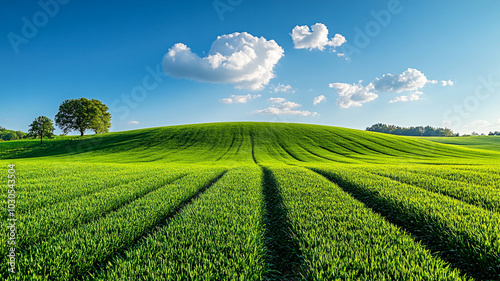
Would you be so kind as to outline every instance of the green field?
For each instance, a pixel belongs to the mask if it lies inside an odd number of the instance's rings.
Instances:
[[[500,151],[500,136],[469,136],[465,137],[425,137],[425,139],[441,143],[457,145],[470,148],[486,149],[491,150]]]
[[[40,145],[38,140],[23,140],[0,143],[1,174],[6,183],[9,164],[15,164],[16,273],[8,273],[8,207],[2,208],[2,280],[355,280],[500,280],[500,137],[458,138],[427,138],[405,137],[327,126],[297,124],[248,122],[244,123],[214,123],[165,127],[80,137],[57,137]],[[4,187],[3,200],[7,203],[7,191]]]

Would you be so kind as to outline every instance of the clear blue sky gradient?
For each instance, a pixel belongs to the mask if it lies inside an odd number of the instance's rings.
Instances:
[[[42,8],[36,1],[0,1],[1,33],[0,48],[0,126],[16,130],[28,131],[28,126],[37,116],[45,115],[53,119],[61,102],[66,99],[83,97],[100,99],[111,108],[113,131],[191,123],[226,121],[277,121],[322,124],[361,129],[379,122],[404,126],[429,125],[442,127],[444,119],[452,120],[448,127],[461,133],[500,131],[500,1],[400,1],[401,13],[393,15],[388,25],[372,38],[368,45],[346,60],[329,51],[295,49],[290,34],[295,26],[322,23],[329,27],[330,37],[339,32],[353,45],[356,35],[356,27],[363,29],[374,18],[370,12],[386,9],[389,1],[228,1],[236,4],[220,18],[211,1],[68,1],[59,5],[56,13],[47,16],[47,20],[27,42],[19,44],[17,54],[9,39],[9,34],[22,35],[23,17],[32,23],[34,15],[43,21]],[[200,56],[204,56],[217,36],[235,32],[247,32],[255,36],[275,40],[284,50],[284,56],[275,67],[276,76],[263,91],[237,90],[234,85],[206,83],[164,76],[147,82],[155,84],[141,101],[126,106],[121,97],[130,94],[134,87],[142,85],[145,77],[160,65],[164,54],[176,43],[182,42]],[[453,80],[454,86],[425,85],[421,100],[402,103],[387,103],[397,95],[393,93],[379,93],[379,98],[360,107],[341,108],[336,104],[337,92],[327,86],[332,82],[357,83],[360,79],[367,83],[387,73],[398,74],[409,68],[419,69],[431,80]],[[319,116],[277,116],[252,114],[252,111],[269,107],[269,97],[282,97],[302,105],[301,110],[319,112]],[[224,104],[219,101],[232,95],[245,95],[250,93],[262,96],[245,104]],[[294,93],[270,93],[269,87],[278,83],[292,85]],[[324,94],[328,101],[313,106],[312,99]],[[482,79],[494,81],[484,88]]]

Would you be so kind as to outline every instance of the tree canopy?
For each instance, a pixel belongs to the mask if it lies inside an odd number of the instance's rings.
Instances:
[[[64,101],[60,106],[55,120],[58,127],[66,134],[72,131],[78,131],[83,136],[86,130],[92,130],[96,133],[108,132],[111,125],[111,115],[108,111],[108,107],[98,100],[92,99],[81,98],[79,99],[69,99]]]
[[[24,132],[20,131],[16,131],[5,129],[4,127],[0,126],[0,141],[6,141],[13,140],[22,139],[27,137],[27,134]]]
[[[397,135],[414,136],[458,136],[458,132],[456,135],[451,129],[445,128],[436,128],[429,126],[405,127],[401,127],[393,125],[390,125],[379,123],[366,128],[367,131],[371,131],[384,133]]]
[[[43,144],[43,137],[47,137],[49,138],[53,136],[53,131],[55,130],[53,124],[52,120],[45,116],[39,116],[29,125],[30,127],[28,134],[31,137],[35,138],[40,137],[41,144],[42,142]]]

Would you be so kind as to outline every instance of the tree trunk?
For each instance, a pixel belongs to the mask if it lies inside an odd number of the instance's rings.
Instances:
[[[40,135],[41,144],[43,144],[43,135]]]
[[[84,137],[84,131],[80,131],[82,137],[83,135]]]

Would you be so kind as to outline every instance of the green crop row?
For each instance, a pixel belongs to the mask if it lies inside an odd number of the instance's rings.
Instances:
[[[303,261],[295,275],[309,280],[461,280],[458,270],[450,269],[446,263],[433,256],[411,237],[350,196],[337,186],[315,173],[304,168],[296,167],[270,166],[269,168],[281,193],[283,202],[296,242],[299,246]]]
[[[157,174],[153,174],[142,180],[101,190],[97,192],[84,196],[79,197],[67,202],[62,202],[39,209],[29,213],[21,213],[16,215],[17,221],[17,232],[16,247],[23,248],[31,244],[37,243],[81,224],[86,223],[102,216],[118,208],[123,205],[143,196],[171,182],[185,174],[182,170],[176,169],[172,169],[169,173]],[[5,239],[8,237],[4,236],[1,238]],[[3,245],[7,245],[6,241]]]
[[[103,217],[88,223],[76,227],[66,232],[54,236],[40,244],[32,245],[20,254],[18,264],[20,272],[9,278],[24,280],[39,280],[43,279],[58,280],[70,280],[87,273],[100,264],[104,264],[113,255],[129,246],[146,232],[156,225],[163,223],[166,217],[174,212],[177,207],[215,180],[225,171],[221,168],[200,169],[196,174],[190,174],[170,184],[157,189]]]
[[[98,276],[97,280],[261,280],[265,269],[265,263],[264,259],[265,249],[262,239],[263,229],[262,214],[263,202],[261,190],[261,183],[262,173],[259,167],[234,168],[230,170],[215,184],[191,204],[187,205],[184,209],[165,226],[149,237],[138,246],[131,249],[115,260]]]
[[[417,187],[408,185],[388,178],[376,175],[350,167],[337,166],[333,167],[321,167],[311,168],[337,183],[376,211],[381,213],[391,221],[408,229],[411,233],[424,241],[428,247],[439,252],[441,256],[445,258],[456,266],[463,269],[475,277],[489,279],[498,279],[500,275],[500,230],[498,226],[500,221],[500,214],[483,209],[446,196]]]
[[[430,191],[440,193],[468,203],[474,205],[493,211],[500,212],[500,189],[472,184],[459,181],[454,181],[446,179],[433,175],[426,174],[425,171],[420,170],[407,172],[403,169],[394,169],[390,167],[380,166],[374,166],[372,167],[367,167],[366,170],[373,173],[391,178],[400,182],[420,187]]]

